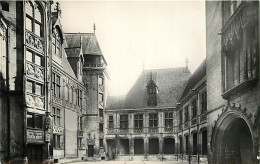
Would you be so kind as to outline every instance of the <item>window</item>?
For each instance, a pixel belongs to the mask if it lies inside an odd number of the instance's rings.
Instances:
[[[78,148],[81,148],[82,150],[83,146],[82,138],[78,138]]]
[[[103,85],[104,83],[104,78],[100,76],[99,77],[98,81],[100,85]]]
[[[149,127],[158,127],[158,114],[149,114]]]
[[[103,101],[101,102],[105,101],[103,99],[103,94],[101,93],[99,93],[99,101]]]
[[[60,127],[61,123],[61,109],[54,107],[53,108],[53,119],[54,125],[59,125]]]
[[[201,113],[203,113],[207,111],[207,93],[205,90],[203,93],[202,91],[201,98]]]
[[[138,114],[134,115],[134,127],[137,128],[143,128],[143,114]]]
[[[78,71],[79,75],[82,75],[82,64],[81,60],[79,61],[78,62]]]
[[[78,89],[78,106],[82,107],[82,96],[83,92],[82,91]]]
[[[165,113],[165,127],[173,127],[173,113],[172,112],[169,112]]]
[[[195,99],[193,100],[192,101],[192,105],[191,103],[192,111],[192,118],[196,117],[197,115],[197,100]]]
[[[157,95],[158,93],[157,86],[153,80],[152,77],[152,72],[150,76],[150,80],[147,85],[147,87],[146,85],[148,95],[147,104],[149,106],[157,106]]]
[[[100,147],[103,147],[103,139],[100,139],[99,141]]]
[[[43,84],[38,83],[28,80],[27,81],[26,86],[26,90],[28,93],[32,93],[38,95],[43,95]]]
[[[43,129],[43,117],[44,116],[35,114],[29,113],[27,115],[27,126],[28,128]]]
[[[241,6],[241,10],[237,10],[238,14],[234,14],[234,13],[238,6],[242,2],[238,1],[230,1],[228,2],[223,2],[224,9],[222,14],[226,19],[223,25],[222,34],[222,59],[221,57],[222,65],[222,80],[223,98],[227,99],[227,97],[239,90],[243,89],[249,86],[253,87],[255,83],[254,83],[258,78],[259,74],[258,47],[259,42],[258,35],[258,29],[259,23],[258,16],[257,11],[258,13],[259,4],[256,2],[252,2],[252,6],[245,2],[244,7]],[[246,14],[242,14],[245,10],[250,11],[255,14],[250,14],[250,16]],[[230,17],[233,13],[233,20]],[[243,83],[245,85],[239,85]],[[247,20],[246,22],[242,20]],[[230,22],[227,24],[228,20]]]
[[[184,116],[185,122],[188,122],[189,120],[189,106],[188,105],[184,107]]]
[[[55,74],[54,72],[52,75],[53,93],[55,96],[60,98],[61,97],[61,93],[59,92],[61,92],[60,77],[60,76]]]
[[[103,132],[103,123],[99,123],[99,131],[102,132]]]
[[[83,118],[82,117],[78,117],[78,128],[79,130],[83,130]]]
[[[7,30],[7,26],[3,23],[6,23],[2,20],[4,19],[0,20],[0,58],[1,56],[0,61],[0,69],[1,75],[0,84],[0,88],[4,89],[5,87],[6,89],[6,72],[7,74],[6,70],[7,56],[6,58],[7,54],[7,37],[8,39],[7,33],[8,35]]]
[[[99,116],[102,117],[103,117],[103,109],[100,109],[99,107]]]
[[[114,128],[114,123],[113,116],[109,116],[108,121],[109,128]]]
[[[181,109],[179,112],[179,120],[180,126],[183,122],[183,113]]]
[[[43,37],[43,31],[42,29],[43,25],[42,26],[43,19],[42,21],[43,17],[42,11],[39,7],[41,6],[36,4],[34,6],[31,2],[27,1],[26,2],[26,7],[25,5],[26,15],[26,29],[32,32],[41,37]]]
[[[61,39],[61,35],[59,31],[58,32],[57,28],[55,28],[53,33],[52,42],[52,54],[54,55],[58,55],[56,56],[62,57],[61,48],[61,44],[62,40]]]
[[[127,129],[128,127],[128,115],[120,115],[120,128]]]
[[[43,59],[41,55],[38,54],[27,50],[26,53],[26,60],[39,66],[43,66],[43,63],[42,59]]]
[[[63,139],[62,141],[62,135],[53,134],[53,146],[55,149],[59,149],[63,148],[63,141],[62,143]]]

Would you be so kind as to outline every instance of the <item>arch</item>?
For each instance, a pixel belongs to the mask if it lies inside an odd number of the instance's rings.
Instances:
[[[242,110],[242,108],[233,106],[233,107],[228,106],[222,110],[222,114],[219,116],[218,114],[218,119],[215,124],[212,130],[211,146],[212,158],[213,161],[219,163],[241,163],[246,164],[252,163],[255,159],[254,142],[251,119],[251,115],[247,115],[246,109]]]
[[[175,152],[175,139],[171,137],[167,138],[164,138],[163,151],[164,154],[174,154]]]

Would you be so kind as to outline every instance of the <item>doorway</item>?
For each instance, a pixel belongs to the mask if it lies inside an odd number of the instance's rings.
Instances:
[[[94,153],[94,145],[88,145],[88,157],[93,157]]]
[[[43,162],[43,146],[41,145],[28,144],[27,146],[27,150],[28,164],[39,164]]]

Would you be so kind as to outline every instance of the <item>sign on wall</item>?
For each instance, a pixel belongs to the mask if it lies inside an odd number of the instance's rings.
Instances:
[[[63,134],[63,127],[57,126],[53,126],[53,134]]]
[[[44,140],[44,131],[34,130],[27,130],[27,141],[30,142],[43,142]]]

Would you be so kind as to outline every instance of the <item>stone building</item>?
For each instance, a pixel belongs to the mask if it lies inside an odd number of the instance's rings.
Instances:
[[[259,57],[259,1],[206,1],[206,64],[206,68],[207,74],[206,78],[207,84],[207,109],[208,113],[207,117],[208,133],[208,147],[209,151],[208,156],[209,163],[257,163],[257,157],[260,151],[259,146],[260,114],[259,116],[260,106]]]
[[[178,104],[177,109],[178,120],[179,127],[177,135],[178,137],[178,146],[179,144],[178,150],[175,154],[179,154],[179,158],[182,160],[191,161],[196,161],[200,160],[200,164],[207,161],[207,100],[206,77],[206,59],[201,64],[195,71],[192,75],[187,82],[184,90]]]
[[[0,119],[1,123],[0,132],[0,161],[18,162],[41,163],[53,158],[55,162],[77,160],[87,157],[85,143],[87,140],[84,136],[84,124],[83,120],[86,121],[86,99],[91,96],[86,97],[86,89],[83,82],[83,66],[86,60],[83,55],[82,50],[71,52],[64,49],[68,47],[60,22],[60,7],[57,3],[54,11],[50,10],[54,5],[52,1],[33,1],[0,1],[0,52],[2,56],[0,59],[1,82],[0,107]]]
[[[185,84],[190,76],[190,72],[186,66],[182,68],[161,69],[155,70],[149,70],[143,71],[133,86],[125,96],[108,97],[105,113],[105,148],[108,159],[125,160],[172,160],[178,157],[174,155],[177,151],[177,138],[178,126],[176,108],[179,99],[182,94]]]
[[[104,111],[106,103],[107,91],[106,93],[107,87],[106,82],[109,77],[106,69],[107,63],[102,53],[96,37],[94,33],[66,33],[65,36],[67,44],[66,51],[69,57],[70,63],[73,63],[76,58],[81,54],[84,61],[82,76],[82,80],[86,89],[85,93],[86,99],[86,113],[82,121],[83,127],[84,137],[84,142],[86,150],[86,160],[100,160],[105,158],[104,146]],[[95,31],[95,24],[94,29]]]

